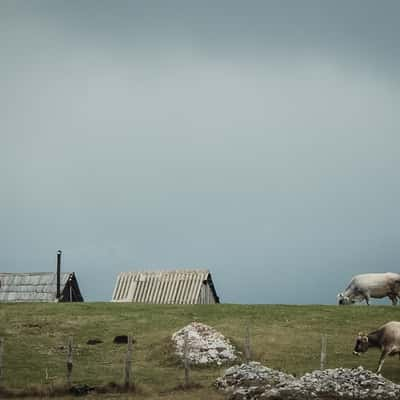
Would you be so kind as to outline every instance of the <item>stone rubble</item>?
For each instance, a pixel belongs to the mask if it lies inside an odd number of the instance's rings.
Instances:
[[[295,379],[293,376],[264,366],[257,362],[250,362],[247,364],[235,365],[225,371],[224,376],[217,379],[215,384],[218,388],[231,393],[231,399],[246,400],[255,399],[259,399],[264,393],[284,386]]]
[[[288,374],[268,368],[256,362],[251,362],[247,364],[236,365],[226,370],[224,376],[217,379],[216,386],[220,389],[230,393],[230,400],[255,400],[259,399],[280,400],[309,400],[313,399],[346,400],[354,399],[363,400],[400,400],[400,386],[372,372],[359,367],[355,369],[335,368],[337,369],[318,370],[306,374],[298,379]]]
[[[188,357],[191,363],[203,365],[214,363],[218,365],[228,362],[233,361],[237,359],[235,347],[224,336],[213,328],[204,324],[197,322],[193,322],[171,335],[175,346],[177,355],[182,359],[184,355],[184,340],[185,332],[188,332]]]

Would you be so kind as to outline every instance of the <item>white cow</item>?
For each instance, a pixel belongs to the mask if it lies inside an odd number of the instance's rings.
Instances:
[[[351,280],[344,292],[338,294],[338,304],[341,305],[353,304],[357,301],[361,301],[365,300],[368,306],[370,298],[378,298],[389,297],[393,305],[396,305],[400,296],[400,274],[387,272],[388,273],[372,273],[356,275]]]

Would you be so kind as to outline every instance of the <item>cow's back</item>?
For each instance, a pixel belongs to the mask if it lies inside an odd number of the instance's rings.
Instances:
[[[380,297],[384,297],[392,291],[393,285],[396,280],[400,278],[400,274],[390,273],[370,273],[366,274],[362,274],[354,276],[351,282],[353,287],[354,287],[360,291],[368,293],[370,296],[379,298]]]
[[[382,326],[379,330],[381,330],[383,334],[383,341],[384,341],[383,345],[387,345],[392,346],[396,351],[400,351],[400,322],[398,321],[391,321]]]

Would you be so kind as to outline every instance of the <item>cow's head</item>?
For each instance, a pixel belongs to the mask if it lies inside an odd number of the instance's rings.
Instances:
[[[354,346],[353,354],[359,356],[361,352],[362,353],[365,353],[368,349],[368,338],[367,334],[361,333],[359,333],[356,339],[355,348]]]
[[[354,299],[349,298],[351,297],[346,296],[342,293],[339,293],[337,296],[338,304],[341,305],[348,305],[353,304],[355,303]]]

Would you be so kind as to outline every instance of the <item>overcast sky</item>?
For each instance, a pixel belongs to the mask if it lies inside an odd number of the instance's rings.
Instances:
[[[190,268],[210,268],[221,301],[239,303],[335,303],[337,294],[355,273],[400,271],[400,1],[389,1],[150,1],[34,1],[0,0],[0,179],[0,271],[55,271],[57,249],[63,249],[63,270],[76,272],[85,300],[110,300],[118,271]]]

